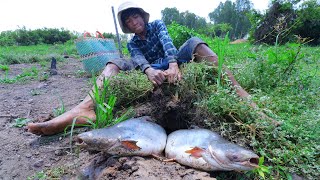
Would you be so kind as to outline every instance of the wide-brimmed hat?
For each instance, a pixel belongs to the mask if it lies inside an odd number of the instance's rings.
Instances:
[[[126,10],[131,8],[135,8],[140,10],[141,12],[142,18],[143,18],[145,23],[148,23],[149,21],[150,14],[145,11],[139,6],[136,4],[132,2],[124,2],[126,3],[122,3],[119,7],[118,9],[118,13],[117,15],[119,23],[121,28],[124,33],[133,33],[126,27],[124,22],[122,22],[121,17],[122,13]]]

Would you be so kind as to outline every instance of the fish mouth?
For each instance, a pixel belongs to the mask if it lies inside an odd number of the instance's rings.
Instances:
[[[75,145],[78,146],[83,147],[84,148],[88,146],[84,141],[82,138],[78,137],[77,136]]]
[[[251,158],[247,161],[242,162],[241,164],[242,164],[248,167],[258,168],[259,167],[258,162],[259,164],[259,157],[255,157]]]

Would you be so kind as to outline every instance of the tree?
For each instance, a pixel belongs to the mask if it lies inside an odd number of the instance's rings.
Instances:
[[[166,25],[168,25],[172,23],[174,21],[178,23],[180,22],[180,12],[176,9],[178,8],[165,8],[165,9],[161,11],[162,17],[162,19]]]
[[[291,37],[290,35],[294,26],[294,23],[296,18],[292,3],[288,2],[282,3],[281,2],[276,0],[272,2],[272,5],[267,12],[263,19],[259,24],[257,27],[256,31],[254,33],[254,37],[255,41],[261,43],[274,44],[275,42],[279,43],[283,43],[288,42]]]
[[[218,24],[225,23],[230,24],[232,28],[229,34],[231,39],[243,38],[249,31],[251,25],[249,19],[246,15],[246,14],[252,10],[252,4],[250,0],[238,0],[234,3],[229,0],[228,0],[224,3],[220,3],[219,5],[213,12],[209,13],[210,20],[214,22],[214,24]]]
[[[198,30],[206,27],[207,23],[205,19],[205,18],[197,16],[197,15],[191,12],[187,11],[181,13],[175,8],[165,8],[165,9],[161,11],[162,15],[162,19],[166,25],[170,25],[173,22],[175,22],[181,25],[188,27],[188,28]]]
[[[248,13],[252,10],[252,6],[253,6],[250,0],[237,0],[235,5],[236,11],[237,16],[234,29],[235,33],[239,39],[240,38],[241,38],[248,34],[251,24],[248,17],[247,18],[247,13]]]
[[[315,45],[319,45],[320,43],[320,3],[315,0],[310,0],[301,4],[300,8],[297,13],[298,15],[298,22],[297,28],[294,33],[299,35],[305,38],[308,37],[312,40],[309,44]]]

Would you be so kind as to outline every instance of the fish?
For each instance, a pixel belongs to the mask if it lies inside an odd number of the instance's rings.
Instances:
[[[258,168],[259,156],[252,151],[244,148],[236,144],[230,142],[224,139],[218,134],[214,132],[207,129],[200,128],[198,129],[183,129],[175,131],[169,134],[167,139],[167,143],[165,149],[165,157],[172,159],[181,164],[187,166],[197,169],[205,171],[246,171]]]
[[[148,116],[142,116],[144,117],[132,118],[127,120],[106,128],[94,130],[82,133],[77,136],[77,144],[81,147],[93,151],[99,151],[104,152],[111,155],[128,156],[140,156],[159,155],[163,152],[166,145],[167,134],[163,128],[159,125],[149,121],[153,120]]]

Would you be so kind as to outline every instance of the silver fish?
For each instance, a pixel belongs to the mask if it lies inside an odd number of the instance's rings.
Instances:
[[[83,133],[78,135],[78,142],[80,146],[85,148],[89,150],[93,150],[102,151],[112,155],[120,155],[124,156],[133,155],[145,156],[152,155],[158,155],[162,153],[165,147],[166,143],[167,135],[164,129],[159,125],[148,121],[151,117],[143,116],[145,117],[133,118],[120,123],[113,126],[102,129],[98,129]]]
[[[181,130],[175,131],[168,135],[167,144],[165,149],[165,153],[167,158],[171,158],[181,164],[205,171],[217,171],[222,170],[226,171],[237,170],[251,170],[258,167],[258,162],[259,156],[255,154],[255,153],[240,146],[227,141],[220,136],[218,134],[206,129],[192,129],[188,130]]]

